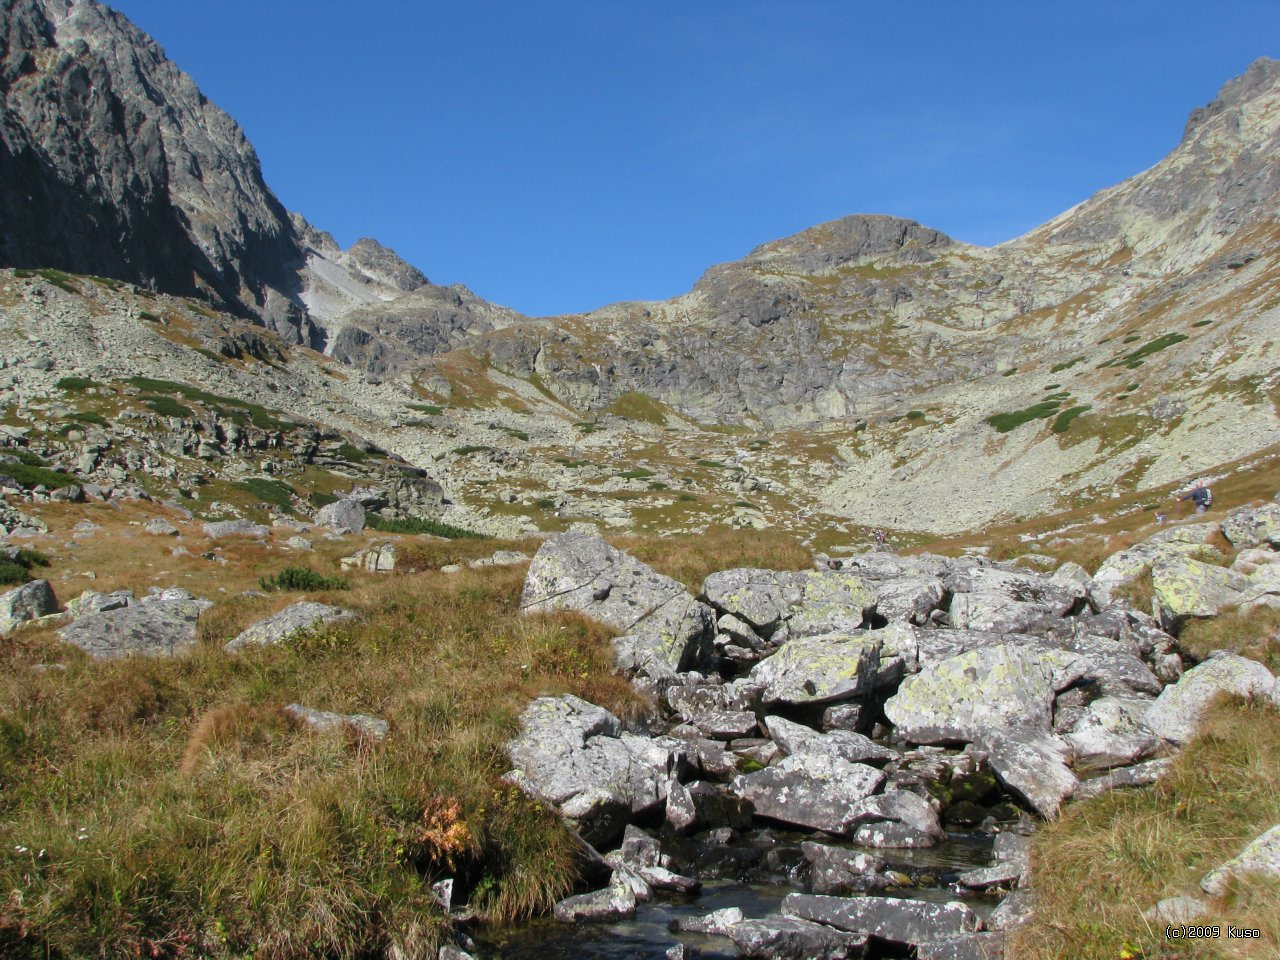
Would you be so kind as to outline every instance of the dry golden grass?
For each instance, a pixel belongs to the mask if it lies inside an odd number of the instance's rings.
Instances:
[[[794,535],[780,530],[737,530],[715,525],[698,536],[676,538],[636,537],[616,538],[615,544],[662,573],[684,583],[695,595],[700,592],[703,580],[711,573],[733,567],[757,567],[778,570],[812,569],[813,556]]]
[[[1171,772],[1155,787],[1116,793],[1068,806],[1060,820],[1044,826],[1035,837],[1032,856],[1036,906],[1035,919],[1013,937],[1009,956],[1018,960],[1105,960],[1176,957],[1272,959],[1280,954],[1280,883],[1255,879],[1234,883],[1226,896],[1214,902],[1204,923],[1223,926],[1223,939],[1203,941],[1168,941],[1163,931],[1144,920],[1141,913],[1161,899],[1179,895],[1200,895],[1198,882],[1205,873],[1239,853],[1244,845],[1280,821],[1280,711],[1272,704],[1235,701],[1219,704],[1211,713],[1200,732],[1175,761]],[[1227,925],[1262,928],[1261,940],[1226,940]]]
[[[51,627],[33,626],[0,643],[0,824],[6,849],[28,852],[0,860],[0,886],[13,893],[0,906],[0,955],[140,956],[364,957],[397,949],[406,958],[432,956],[444,922],[428,886],[445,875],[457,878],[459,895],[492,917],[506,920],[544,909],[569,890],[575,876],[576,847],[553,813],[500,781],[508,762],[503,748],[526,702],[540,693],[572,692],[631,717],[649,708],[613,670],[608,631],[577,615],[521,617],[518,608],[523,568],[358,577],[353,590],[308,595],[356,609],[362,617],[276,646],[227,655],[221,645],[249,623],[303,595],[241,596],[232,593],[293,559],[258,545],[222,544],[226,566],[190,558],[149,568],[175,541],[149,537],[119,518],[101,529],[87,563],[134,562],[110,577],[101,565],[96,587],[178,583],[184,569],[202,574],[193,591],[214,597],[231,594],[202,618],[199,648],[177,659],[97,662],[58,642]],[[382,745],[352,735],[312,733],[280,713],[287,702],[386,718],[392,730]],[[494,549],[492,543],[431,544],[437,559],[464,559]],[[54,569],[56,583],[86,585],[73,571]],[[350,551],[353,540],[324,549]]]
[[[1197,660],[1202,660],[1213,650],[1227,650],[1256,660],[1267,666],[1273,673],[1280,672],[1280,610],[1267,607],[1257,607],[1250,610],[1230,609],[1224,610],[1215,618],[1191,621],[1183,627],[1179,635],[1179,646]]]

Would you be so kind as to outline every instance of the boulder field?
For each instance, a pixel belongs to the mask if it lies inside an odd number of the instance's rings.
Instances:
[[[1280,701],[1280,683],[1258,662],[1221,651],[1196,664],[1182,655],[1175,634],[1189,618],[1213,616],[1225,606],[1280,605],[1272,506],[1235,510],[1223,524],[1175,527],[1106,560],[1094,577],[1070,563],[1049,575],[979,557],[903,556],[877,551],[834,561],[819,557],[812,571],[729,569],[708,576],[697,595],[591,534],[570,533],[548,538],[531,562],[521,601],[525,612],[576,610],[615,628],[616,664],[655,705],[649,717],[631,723],[574,696],[539,696],[523,713],[521,732],[508,744],[511,782],[556,808],[607,867],[608,883],[562,902],[554,914],[566,923],[629,916],[658,889],[692,894],[707,879],[765,879],[813,891],[788,895],[777,913],[759,919],[724,910],[681,922],[681,931],[727,937],[744,957],[845,958],[913,948],[920,957],[1002,957],[1004,932],[1031,917],[1029,834],[1073,800],[1157,781],[1214,699],[1223,692]],[[911,866],[911,855],[963,835],[990,839],[990,866],[933,875]],[[1268,835],[1205,881],[1210,894],[1232,869],[1276,869]],[[1152,611],[1134,610],[1116,588],[1149,571],[1155,588]],[[1232,569],[1210,562],[1209,534],[1220,531],[1241,548]]]

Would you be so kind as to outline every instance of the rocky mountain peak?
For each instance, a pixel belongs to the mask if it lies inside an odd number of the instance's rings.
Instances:
[[[1259,95],[1280,86],[1280,60],[1262,57],[1253,62],[1243,74],[1226,82],[1215,99],[1209,103],[1192,111],[1189,117],[1184,131],[1183,142],[1187,142],[1202,124],[1228,110],[1253,99]]]
[[[792,236],[761,245],[750,252],[743,262],[755,266],[763,266],[795,273],[818,273],[839,267],[886,259],[907,263],[926,262],[933,259],[936,251],[954,245],[955,241],[940,231],[922,225],[915,221],[892,216],[859,214],[845,217],[814,226]]]

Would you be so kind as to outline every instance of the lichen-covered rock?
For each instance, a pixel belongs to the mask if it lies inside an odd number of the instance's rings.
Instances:
[[[764,918],[745,920],[728,929],[728,935],[733,941],[741,956],[747,960],[853,960],[864,956],[867,940],[865,935],[836,930],[829,926],[787,916],[771,915]]]
[[[637,899],[634,892],[628,885],[620,883],[604,889],[567,898],[557,903],[552,910],[556,920],[566,923],[586,921],[599,921],[631,917],[636,913]]]
[[[788,757],[767,769],[735,777],[730,788],[738,796],[749,801],[758,815],[803,827],[822,830],[835,834],[847,833],[854,822],[857,802],[872,794],[884,780],[884,773],[873,767],[819,754],[801,754]]]
[[[879,662],[880,640],[875,631],[860,631],[853,633],[808,637],[790,640],[776,653],[758,663],[751,671],[750,679],[764,687],[763,699],[766,704],[815,704],[851,699],[870,693],[874,686]]]
[[[838,632],[850,632],[864,625],[877,602],[877,591],[874,585],[857,574],[843,571],[809,571],[796,575],[801,585],[801,600],[791,612],[786,624],[791,638],[823,635]]]
[[[1005,960],[1005,939],[1003,934],[996,932],[970,932],[918,945],[916,952],[916,960]]]
[[[1160,740],[1146,724],[1144,719],[1152,701],[1102,697],[1087,706],[1083,715],[1064,737],[1075,755],[1074,766],[1077,770],[1102,770],[1117,766],[1126,766],[1148,757],[1160,747]]]
[[[903,790],[887,790],[883,793],[867,797],[855,804],[851,822],[860,826],[864,824],[877,825],[884,823],[900,824],[910,830],[914,836],[911,846],[931,846],[943,838],[944,834],[936,811],[926,800],[914,792]],[[871,844],[880,847],[890,845],[886,843]]]
[[[1074,794],[1079,781],[1066,765],[1064,753],[1070,752],[1061,742],[1049,737],[1036,738],[1031,736],[997,732],[984,736],[977,745],[988,753],[988,762],[1001,784],[1043,818],[1051,819],[1057,816],[1063,803]]]
[[[225,644],[224,649],[229,652],[235,652],[247,646],[265,646],[279,644],[305,632],[353,618],[355,614],[350,610],[309,601],[301,601],[287,607],[275,614],[253,624]]]
[[[1221,524],[1222,533],[1235,548],[1256,547],[1263,544],[1270,544],[1273,548],[1280,549],[1280,504],[1271,503],[1256,507],[1240,507],[1230,511]]]
[[[66,604],[66,613],[74,619],[127,606],[134,601],[133,590],[120,590],[105,594],[95,591],[87,590]]]
[[[686,670],[698,663],[707,654],[713,621],[712,611],[689,595],[681,583],[660,574],[597,537],[573,532],[552,537],[543,543],[529,567],[520,603],[525,613],[570,610],[581,612],[626,634],[614,645],[623,669],[640,671],[650,663],[667,670]]]
[[[375,544],[350,556],[341,558],[339,562],[342,570],[362,570],[372,573],[392,572],[397,568],[398,556],[397,545],[393,542],[385,542],[379,544]]]
[[[1230,654],[1223,654],[1212,657],[1184,674],[1178,682],[1165,688],[1147,710],[1143,721],[1160,737],[1177,744],[1185,743],[1193,737],[1199,722],[1213,700],[1222,692],[1243,697],[1272,697],[1277,681],[1265,667],[1253,660]]]
[[[945,903],[899,898],[869,896],[848,898],[792,893],[785,898],[782,909],[784,914],[854,932],[863,932],[890,943],[906,946],[912,946],[978,930],[979,919],[969,907],[957,901]]]
[[[810,864],[811,885],[814,892],[822,894],[841,894],[864,890],[874,885],[878,874],[885,868],[883,859],[873,854],[811,842],[803,842],[801,846],[801,851]]]
[[[143,524],[144,531],[150,534],[162,536],[176,536],[180,533],[179,528],[167,520],[159,517],[155,517],[147,521]]]
[[[901,622],[919,625],[926,623],[931,613],[939,607],[945,593],[942,581],[936,577],[920,576],[908,576],[880,583],[877,587],[876,613],[890,623]]]
[[[1101,776],[1081,781],[1073,793],[1073,798],[1080,800],[1096,797],[1117,789],[1126,789],[1147,786],[1156,782],[1167,773],[1172,763],[1170,757],[1142,762],[1130,767],[1123,767],[1111,770]]]
[[[285,705],[284,710],[309,728],[322,732],[338,729],[350,729],[372,740],[381,740],[386,737],[389,727],[387,721],[366,714],[342,714],[310,708],[296,703]]]
[[[818,754],[835,757],[854,763],[882,764],[897,758],[896,752],[873,741],[865,736],[852,731],[838,730],[822,733],[804,725],[781,717],[771,716],[765,718],[765,724],[771,738],[788,755],[807,754]]]
[[[1020,730],[1047,735],[1051,728],[1054,693],[1080,677],[1084,665],[1079,658],[1065,652],[1053,650],[1038,651],[1003,644],[970,651],[926,666],[918,674],[905,678],[896,694],[885,703],[884,713],[900,735],[910,742],[930,744],[973,740],[984,733],[1001,730]]]
[[[334,532],[348,534],[363,531],[366,525],[366,514],[362,503],[354,498],[347,498],[322,506],[315,516],[316,523]]]
[[[1144,919],[1152,923],[1163,925],[1168,924],[1191,924],[1208,913],[1208,905],[1202,899],[1186,896],[1175,896],[1160,901],[1144,913]]]
[[[1201,882],[1201,888],[1211,896],[1220,896],[1226,893],[1232,878],[1247,874],[1260,874],[1272,878],[1280,879],[1280,824],[1268,830],[1247,845],[1239,855],[1206,874]]]
[[[544,697],[533,700],[522,715],[522,732],[506,746],[515,769],[507,777],[527,791],[558,806],[593,787],[609,791],[635,813],[651,810],[664,802],[670,778],[688,769],[687,744],[668,738],[651,739],[623,733],[619,721],[611,713],[570,695],[559,697]]]
[[[197,624],[201,611],[211,605],[206,601],[200,601],[180,596],[164,597],[147,597],[135,604],[79,618],[58,631],[61,639],[76,646],[98,659],[113,659],[131,655],[148,656],[171,656],[193,648],[198,642]]]
[[[18,624],[57,612],[58,603],[49,581],[39,578],[0,595],[0,637],[7,637]]]
[[[242,536],[263,537],[270,533],[270,528],[264,525],[255,523],[246,519],[237,519],[224,521],[208,522],[202,525],[205,536],[211,539],[218,539],[230,536]]]
[[[789,616],[792,608],[801,602],[803,595],[803,580],[800,574],[788,571],[777,571],[749,568],[736,568],[710,574],[703,583],[701,596],[720,613],[734,616],[767,637]]]
[[[1159,561],[1153,565],[1151,572],[1153,589],[1161,617],[1166,625],[1175,625],[1191,617],[1213,617],[1225,607],[1238,604],[1250,586],[1248,579],[1221,567],[1208,564],[1186,557],[1178,557]]]

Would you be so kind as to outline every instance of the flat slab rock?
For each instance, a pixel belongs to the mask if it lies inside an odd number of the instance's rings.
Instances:
[[[876,768],[818,754],[801,754],[788,757],[775,765],[753,773],[741,775],[732,781],[731,791],[752,803],[756,814],[794,825],[839,834],[847,833],[857,820],[857,802],[874,793],[884,780],[885,774]]]
[[[864,956],[868,939],[865,934],[852,933],[795,917],[774,915],[765,918],[745,920],[730,928],[728,934],[743,957],[752,960],[851,960]]]
[[[187,597],[162,596],[149,597],[131,605],[83,617],[62,628],[58,633],[61,639],[78,647],[97,659],[113,659],[133,655],[152,657],[172,656],[193,648],[198,642],[197,626],[200,613],[211,606],[210,602]]]
[[[969,907],[957,901],[945,903],[899,898],[870,896],[847,898],[802,894],[797,893],[786,896],[782,909],[784,914],[824,924],[846,931],[864,933],[881,940],[905,946],[915,946],[977,931],[980,919]]]
[[[353,618],[355,613],[339,607],[326,605],[310,601],[301,601],[251,625],[224,646],[225,651],[234,652],[248,646],[264,646],[280,644],[300,634],[330,624]]]
[[[569,923],[585,921],[601,921],[631,917],[636,913],[637,899],[633,890],[625,884],[617,884],[604,889],[570,897],[558,902],[553,909],[553,916],[560,922]]]

